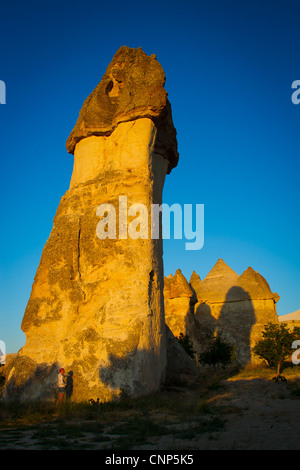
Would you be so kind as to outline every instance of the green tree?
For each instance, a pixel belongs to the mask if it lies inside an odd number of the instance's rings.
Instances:
[[[232,362],[232,358],[234,349],[234,347],[226,341],[221,338],[219,334],[213,338],[209,347],[206,351],[200,354],[199,360],[202,364],[209,365],[216,367],[217,365],[221,365],[223,369],[224,367]]]
[[[284,380],[286,379],[280,375],[285,361],[293,354],[292,345],[295,340],[300,338],[300,327],[295,327],[292,332],[284,323],[275,324],[270,322],[266,324],[262,333],[262,339],[257,342],[253,349],[253,353],[260,358],[265,360],[272,369],[273,367],[276,371],[276,375],[273,379],[277,381],[280,380]]]
[[[181,332],[177,338],[178,341],[182,346],[188,355],[193,359],[195,359],[195,355],[196,353],[193,348],[193,345],[188,335],[185,335]]]

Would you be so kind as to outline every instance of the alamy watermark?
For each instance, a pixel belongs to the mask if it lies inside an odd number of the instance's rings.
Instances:
[[[0,341],[0,365],[4,365],[6,361],[6,349],[5,342],[1,340]]]
[[[174,204],[170,206],[167,204],[151,204],[151,214],[143,203],[134,203],[128,207],[127,196],[121,195],[116,209],[113,204],[108,203],[99,205],[96,211],[96,215],[101,218],[96,227],[96,234],[99,239],[125,239],[129,238],[134,239],[171,239],[171,214],[173,214],[173,238],[190,240],[185,243],[185,250],[200,250],[204,244],[204,204],[196,204],[194,208],[192,204],[184,204],[183,207],[179,204]],[[117,231],[117,209],[118,211],[118,234]],[[160,228],[162,225],[162,234]]]
[[[293,364],[297,365],[300,364],[300,340],[295,340],[292,344],[292,349],[296,349],[296,350],[292,355],[292,360]]]
[[[6,86],[4,81],[0,80],[0,104],[6,104]]]
[[[292,82],[292,89],[297,89],[292,93],[291,97],[292,103],[296,105],[300,103],[300,80],[296,80]]]

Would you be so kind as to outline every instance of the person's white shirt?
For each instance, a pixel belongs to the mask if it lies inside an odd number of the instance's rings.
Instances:
[[[58,383],[59,387],[65,387],[64,377],[60,372],[58,375]]]

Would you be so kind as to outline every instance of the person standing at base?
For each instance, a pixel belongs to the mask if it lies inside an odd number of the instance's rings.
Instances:
[[[58,388],[59,396],[57,402],[57,404],[62,404],[63,402],[66,387],[65,380],[64,372],[65,372],[63,368],[61,368],[60,370],[59,368],[58,381]]]
[[[73,391],[73,371],[69,371],[66,380],[66,399],[68,402],[72,399],[71,398]]]

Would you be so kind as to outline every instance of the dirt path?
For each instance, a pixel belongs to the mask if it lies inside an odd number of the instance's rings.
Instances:
[[[300,396],[295,395],[283,384],[278,384],[262,379],[249,379],[245,380],[229,380],[224,383],[224,390],[210,399],[216,405],[217,413],[225,422],[224,428],[214,432],[202,434],[189,442],[187,448],[213,450],[211,449],[242,450],[250,449],[255,450],[300,450]]]

